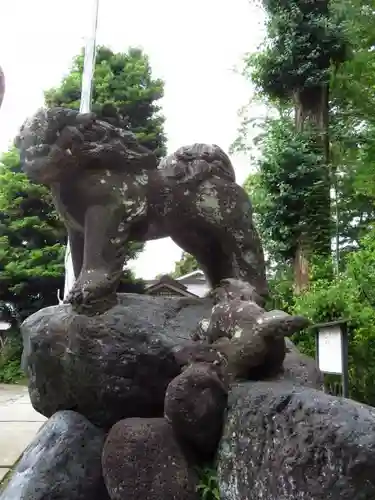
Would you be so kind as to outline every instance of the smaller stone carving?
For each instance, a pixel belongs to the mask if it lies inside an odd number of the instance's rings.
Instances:
[[[233,279],[224,279],[219,287],[212,292],[216,302],[212,310],[211,317],[201,321],[198,329],[193,333],[193,339],[206,342],[223,354],[227,361],[227,369],[233,378],[258,380],[278,373],[282,368],[286,351],[284,338],[289,336],[307,327],[310,323],[306,318],[299,316],[292,316],[282,311],[275,310],[267,312],[257,304],[262,301],[254,287],[247,283]]]

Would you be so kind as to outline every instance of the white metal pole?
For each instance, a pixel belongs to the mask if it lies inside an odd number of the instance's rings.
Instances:
[[[91,108],[93,82],[93,78],[95,65],[96,49],[96,36],[98,20],[99,4],[99,0],[93,0],[93,6],[92,13],[88,12],[88,15],[92,15],[92,24],[90,33],[87,39],[85,49],[81,91],[80,112],[85,113],[90,112]],[[65,273],[64,298],[66,298],[74,285],[75,279],[69,241],[68,239],[65,256]]]

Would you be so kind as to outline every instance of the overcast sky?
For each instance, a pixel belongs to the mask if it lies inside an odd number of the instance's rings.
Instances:
[[[262,14],[253,4],[252,0],[177,0],[101,0],[98,29],[98,43],[106,45],[117,51],[126,51],[129,46],[140,46],[149,55],[154,75],[165,80],[165,97],[162,101],[169,152],[184,144],[196,142],[214,142],[227,150],[235,138],[239,124],[238,109],[250,99],[252,91],[248,83],[232,69],[240,64],[244,53],[255,50],[262,39]],[[68,72],[72,58],[77,54],[84,43],[90,24],[87,12],[92,10],[93,0],[1,0],[0,31],[0,62],[6,75],[6,94],[0,114],[0,151],[5,151],[26,116],[32,114],[43,102],[43,90],[58,84],[64,74]],[[174,263],[181,255],[181,250],[168,239],[148,243],[142,255],[132,266],[138,276],[150,278],[173,269]],[[239,184],[243,182],[252,167],[245,155],[232,156]]]

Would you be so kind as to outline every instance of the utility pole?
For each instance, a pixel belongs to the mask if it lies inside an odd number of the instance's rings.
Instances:
[[[87,113],[91,111],[93,81],[96,53],[96,40],[99,6],[99,0],[93,0],[92,12],[87,12],[88,16],[92,17],[92,21],[91,30],[86,42],[84,58],[84,64],[83,68],[81,92],[80,113]],[[64,299],[65,299],[73,287],[75,280],[69,240],[68,239],[65,257],[65,274]]]

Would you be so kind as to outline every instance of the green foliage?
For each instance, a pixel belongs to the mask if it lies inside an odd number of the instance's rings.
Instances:
[[[268,15],[267,29],[268,33],[266,49],[249,57],[247,71],[251,76],[258,89],[272,98],[284,100],[289,98],[297,91],[301,89],[315,89],[328,84],[331,77],[331,64],[337,65],[348,58],[348,49],[347,36],[342,20],[330,6],[329,0],[316,2],[309,0],[291,0],[287,2],[280,0],[263,0],[263,5]]]
[[[175,263],[175,268],[171,275],[174,278],[178,278],[187,274],[191,272],[199,269],[198,263],[194,257],[186,252],[184,252],[180,260]]]
[[[375,121],[373,112],[375,105],[375,59],[374,44],[375,0],[332,0],[323,17],[315,25],[311,22],[316,14],[297,13],[307,2],[294,0],[290,2],[263,0],[268,13],[268,38],[265,51],[247,60],[246,75],[253,76],[260,98],[268,104],[272,102],[274,119],[263,120],[263,132],[255,143],[262,148],[257,172],[248,177],[245,187],[253,201],[255,216],[266,251],[271,298],[268,307],[277,307],[292,313],[304,314],[317,323],[347,318],[349,322],[350,389],[352,398],[375,406],[375,394],[373,361],[375,354],[375,225],[375,178],[373,165],[375,160]],[[318,130],[304,128],[307,137],[297,132],[291,118],[295,103],[290,100],[290,95],[313,92],[315,86],[323,86],[329,83],[329,162],[320,148]],[[313,254],[309,256],[310,286],[302,295],[294,298],[290,260],[299,236],[306,235]],[[324,232],[338,244],[339,265],[337,274],[333,277],[332,258],[320,248],[319,238],[324,239]],[[334,197],[331,201],[331,214],[320,212],[324,199],[314,198],[315,188],[319,194],[319,182],[331,187]],[[314,337],[310,331],[300,333],[293,339],[305,353],[314,355]],[[251,122],[247,119],[237,144],[243,149],[246,144],[246,133]],[[308,19],[311,25],[303,27],[309,43],[316,42],[316,51],[303,44],[302,27]],[[309,2],[311,8],[327,7],[329,2]],[[327,23],[319,33],[319,24],[326,16]],[[350,40],[351,57],[344,59],[349,54],[346,40]],[[320,221],[314,218],[314,202]],[[328,232],[329,219],[335,221]],[[330,60],[327,53],[333,48]],[[314,173],[314,164],[319,171]],[[316,29],[316,37],[311,36]]]
[[[22,352],[22,344],[19,337],[13,336],[10,335],[5,343],[0,348],[0,383],[16,383],[23,379],[26,375],[22,372],[20,363]]]
[[[198,485],[197,489],[199,493],[201,500],[220,500],[220,494],[216,470],[210,467],[204,467],[198,469],[198,473],[200,481]]]
[[[118,290],[118,293],[137,293],[141,294],[145,293],[146,287],[146,282],[142,279],[136,278],[133,272],[129,269],[125,269],[122,276]]]
[[[117,111],[142,144],[161,156],[165,153],[164,117],[160,113],[160,106],[156,103],[163,97],[164,89],[164,84],[162,80],[152,78],[151,68],[148,57],[140,49],[130,48],[127,53],[115,53],[105,47],[98,47],[94,74],[93,97],[93,110],[101,117],[110,118],[112,107]],[[82,73],[84,57],[82,53],[74,59],[70,73],[66,76],[58,88],[51,89],[45,92],[45,99],[48,106],[58,106],[79,109],[80,101]]]
[[[306,246],[319,254],[326,254],[330,251],[327,247],[331,230],[330,210],[322,193],[322,185],[326,176],[326,166],[319,147],[311,131],[296,132],[292,121],[288,116],[275,119],[268,119],[264,124],[264,132],[259,138],[259,144],[262,150],[262,155],[258,163],[259,173],[248,177],[244,187],[252,198],[261,229],[270,247],[266,249],[274,259],[283,261],[293,259],[299,241],[303,240]]]
[[[375,406],[375,387],[373,383],[375,372],[373,361],[375,354],[375,295],[373,291],[375,284],[375,231],[371,230],[361,242],[361,250],[348,254],[345,260],[345,269],[334,279],[321,277],[312,282],[308,291],[295,299],[294,312],[307,316],[315,323],[327,322],[342,319],[348,319],[350,339],[349,344],[349,359],[350,393],[353,399]],[[303,333],[296,339],[302,349],[310,355],[313,351],[313,340],[310,333]],[[322,270],[320,275],[325,276]]]
[[[291,268],[287,266],[278,266],[274,272],[270,272],[268,276],[268,282],[270,294],[266,306],[266,310],[271,310],[276,309],[291,313],[294,305],[293,288],[293,274]]]
[[[14,313],[20,321],[43,306],[48,306],[56,303],[56,291],[64,286],[64,253],[65,229],[52,208],[50,195],[45,187],[29,183],[25,175],[20,172],[18,155],[15,150],[11,150],[2,157],[0,170],[0,301],[12,304]]]

